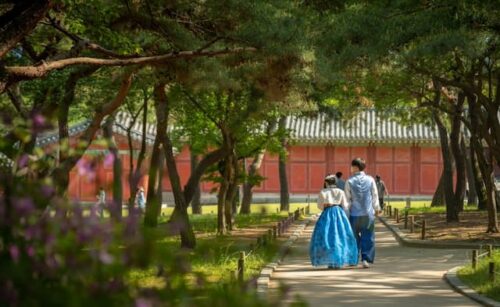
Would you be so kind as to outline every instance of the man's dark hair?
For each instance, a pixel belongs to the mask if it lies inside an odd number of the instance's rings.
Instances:
[[[342,176],[344,174],[341,172],[337,172],[336,175],[336,176],[339,180]]]
[[[358,171],[363,171],[365,169],[366,165],[365,160],[361,158],[358,157],[353,160],[352,161],[351,165],[356,167],[360,170]]]

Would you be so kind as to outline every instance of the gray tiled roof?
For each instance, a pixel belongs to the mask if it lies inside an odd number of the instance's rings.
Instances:
[[[126,136],[126,130],[129,126],[132,120],[132,119],[127,113],[123,112],[117,113],[115,123],[113,127],[113,131],[120,134]],[[57,131],[53,131],[40,135],[37,139],[36,146],[46,146],[46,145],[58,142],[59,137]],[[73,125],[69,129],[69,135],[74,136],[84,131],[90,124],[90,120],[89,120]],[[142,140],[142,122],[139,120],[137,120],[131,131],[131,135],[134,140]],[[146,129],[146,142],[153,145],[156,132],[155,129],[155,125],[147,124]]]
[[[322,113],[316,117],[301,117],[291,116],[287,118],[286,126],[291,132],[291,138],[298,143],[366,143],[370,142],[381,143],[405,143],[407,144],[420,143],[439,145],[439,136],[436,128],[420,124],[414,124],[410,126],[404,126],[392,120],[379,116],[375,110],[367,110],[360,113],[351,120],[345,121],[332,119]]]

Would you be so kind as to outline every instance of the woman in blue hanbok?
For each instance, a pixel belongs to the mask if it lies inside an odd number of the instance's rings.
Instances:
[[[325,178],[325,185],[319,194],[318,199],[318,207],[322,212],[315,226],[311,240],[310,249],[310,258],[313,266],[327,265],[330,268],[340,268],[346,265],[353,266],[358,265],[358,250],[356,241],[347,215],[348,209],[348,205],[344,191],[336,187],[336,179],[334,175],[330,175]]]

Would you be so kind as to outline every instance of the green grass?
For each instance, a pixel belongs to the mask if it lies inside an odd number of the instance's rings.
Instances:
[[[229,282],[231,278],[231,272],[237,271],[237,262],[241,251],[250,252],[250,244],[255,245],[257,239],[249,237],[242,237],[227,235],[222,236],[216,235],[217,215],[209,213],[200,215],[190,215],[190,220],[197,235],[197,244],[195,249],[188,251],[179,249],[180,244],[178,236],[167,236],[167,229],[160,224],[158,228],[148,231],[147,235],[153,243],[151,253],[155,257],[152,261],[154,266],[141,269],[133,269],[128,276],[128,282],[139,288],[153,288],[162,289],[167,287],[165,279],[157,276],[157,265],[162,265],[167,268],[169,267],[186,268],[185,274],[179,274],[187,279],[189,284],[197,284],[201,280],[208,286],[216,287],[222,283]],[[235,220],[236,228],[250,228],[279,221],[284,217],[288,216],[288,212],[276,212],[275,208],[279,208],[279,205],[253,205],[251,215],[236,215]],[[258,275],[263,266],[271,261],[278,251],[277,243],[272,243],[251,252],[245,259],[245,267],[244,274],[246,280]],[[161,222],[165,223],[168,219],[167,213],[171,213],[171,208],[167,208],[161,218]],[[295,204],[290,207],[292,211],[304,205]]]
[[[473,289],[479,293],[500,302],[500,275],[496,275],[496,282],[491,281],[488,276],[489,258],[485,257],[478,262],[477,270],[474,270],[470,264],[462,268],[458,272],[458,277],[466,284]],[[496,250],[492,258],[495,263],[497,273],[500,274],[500,250]]]
[[[445,206],[431,207],[431,201],[411,201],[411,207],[409,210],[409,214],[413,214],[413,215],[417,214],[430,213],[441,213],[443,214],[447,212]],[[406,208],[406,201],[391,201],[390,203],[386,202],[386,206],[389,205],[394,209],[395,208],[402,210]],[[464,211],[472,211],[477,210],[477,206],[464,206]]]

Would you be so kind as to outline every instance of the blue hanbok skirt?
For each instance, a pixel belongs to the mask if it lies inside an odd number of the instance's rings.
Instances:
[[[341,206],[334,206],[325,208],[316,223],[311,240],[310,247],[310,258],[313,266],[327,265],[339,268],[345,265],[358,265],[358,252],[357,243],[351,228],[350,222]]]

